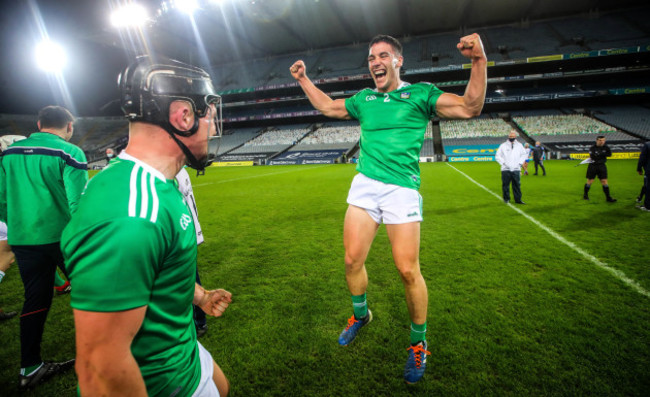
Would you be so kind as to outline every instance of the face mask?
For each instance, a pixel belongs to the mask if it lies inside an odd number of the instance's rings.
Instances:
[[[511,142],[514,142],[515,140],[515,138],[509,138],[507,139]]]

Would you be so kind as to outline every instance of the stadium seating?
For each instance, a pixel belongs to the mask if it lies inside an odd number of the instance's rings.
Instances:
[[[482,117],[480,118],[465,120],[444,120],[440,122],[441,135],[444,144],[445,140],[458,139],[496,137],[502,140],[506,137],[513,128],[501,118],[490,118]]]
[[[646,107],[631,105],[622,105],[620,106],[608,106],[591,108],[595,117],[611,125],[630,132],[644,137],[650,140],[650,109]]]
[[[530,137],[543,143],[556,143],[589,142],[595,141],[596,137],[600,135],[605,135],[608,141],[628,141],[635,138],[618,130],[615,127],[593,118],[580,114],[573,114],[571,115],[548,115],[523,117],[517,116],[512,118],[521,129],[527,133]]]
[[[242,128],[244,129],[239,129],[228,131],[222,135],[218,152],[218,155],[222,155],[252,139],[260,133],[260,128]]]
[[[586,116],[574,114],[576,115],[547,115],[543,116],[513,117],[513,119],[521,129],[531,136],[542,135],[563,135],[586,134],[594,134],[614,132],[616,129],[604,123]]]

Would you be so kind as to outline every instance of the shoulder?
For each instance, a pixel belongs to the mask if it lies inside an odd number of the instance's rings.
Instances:
[[[179,188],[179,189],[183,195],[185,195],[191,191],[192,187],[190,177],[186,169],[182,168],[176,176],[175,178],[178,184]]]
[[[190,182],[190,178],[188,173],[186,169],[185,168],[181,168],[181,169],[175,177],[179,184],[189,184]]]
[[[63,144],[61,148],[70,158],[71,162],[70,160],[64,158],[68,164],[76,168],[87,169],[87,159],[83,150],[79,147],[69,142],[63,141]]]
[[[409,84],[408,88],[420,89],[429,92],[429,91],[438,92],[442,92],[436,85],[430,82],[418,82],[413,84]]]
[[[364,95],[373,95],[377,93],[372,89],[367,87],[360,90],[354,94],[350,97],[347,98],[347,100],[353,100],[360,97]]]
[[[112,163],[89,181],[80,201],[80,205],[77,211],[90,223],[102,222],[111,219],[139,218],[154,223],[161,218],[161,214],[165,211],[165,204],[168,200],[170,192],[177,190],[170,181],[161,180],[142,167],[130,161],[117,160]]]

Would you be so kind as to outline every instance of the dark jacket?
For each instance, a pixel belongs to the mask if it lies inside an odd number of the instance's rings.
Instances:
[[[639,172],[643,169],[647,175],[650,170],[650,141],[647,141],[642,147],[640,156],[637,165],[637,171]]]
[[[533,146],[531,149],[533,156],[534,161],[538,161],[543,160],[544,152],[545,151],[544,147],[540,145],[541,146]]]
[[[606,144],[600,147],[595,144],[590,148],[589,154],[594,164],[605,164],[607,160],[607,157],[611,157],[612,153],[608,145]]]

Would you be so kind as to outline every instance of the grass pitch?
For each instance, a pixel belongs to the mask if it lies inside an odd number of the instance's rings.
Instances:
[[[222,318],[208,320],[209,332],[201,340],[231,381],[232,396],[246,396],[547,395],[647,395],[650,390],[650,258],[648,247],[650,215],[633,208],[642,183],[633,160],[608,161],[610,187],[618,203],[608,204],[597,180],[592,187],[589,201],[581,200],[586,167],[571,161],[546,161],[548,176],[522,176],[523,206],[505,205],[500,198],[500,171],[496,163],[422,163],[422,190],[425,220],[422,225],[421,268],[429,289],[428,339],[430,352],[426,376],[417,385],[406,386],[401,378],[409,335],[409,321],[402,284],[392,262],[390,246],[382,226],[366,261],[369,275],[368,302],[376,318],[349,347],[338,347],[337,338],[353,310],[344,279],[342,233],[346,194],[355,171],[352,165],[283,166],[209,169],[203,177],[193,178],[200,220],[207,241],[199,249],[199,270],[205,287],[229,289],[233,294],[233,303]],[[74,330],[68,296],[54,298],[42,345],[45,359],[64,360],[74,355]],[[0,323],[1,348],[0,395],[15,395],[19,365],[18,319]],[[0,286],[0,305],[6,310],[21,310],[23,290],[17,267],[13,265]],[[75,396],[76,380],[72,372],[27,394],[42,396]]]

